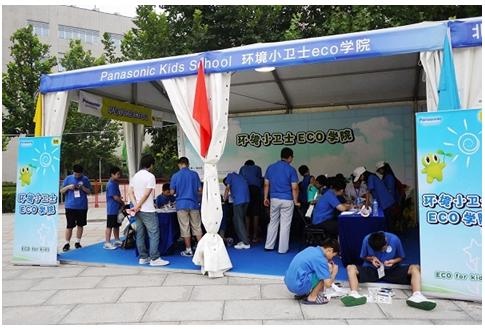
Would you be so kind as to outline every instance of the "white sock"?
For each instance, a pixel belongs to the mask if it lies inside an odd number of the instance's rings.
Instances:
[[[193,250],[190,248],[186,248],[187,253],[188,252],[191,252]]]
[[[413,291],[413,295],[421,295],[423,294],[419,291],[415,291],[414,293]]]
[[[65,244],[70,244],[70,241],[66,241]]]
[[[80,239],[76,238],[75,242],[78,243],[80,243]]]

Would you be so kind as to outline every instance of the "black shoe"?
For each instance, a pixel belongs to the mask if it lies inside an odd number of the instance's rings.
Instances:
[[[264,251],[269,252],[273,251],[275,249],[270,249],[264,248]]]
[[[75,248],[77,249],[82,248],[81,244],[78,242],[75,243]]]
[[[70,245],[71,244],[67,243],[63,246],[63,251],[65,252],[69,250],[70,249]]]

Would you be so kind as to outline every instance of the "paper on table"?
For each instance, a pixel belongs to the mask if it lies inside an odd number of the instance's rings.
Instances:
[[[350,215],[354,214],[358,212],[358,209],[353,209],[355,210],[350,210],[341,212],[341,215]]]

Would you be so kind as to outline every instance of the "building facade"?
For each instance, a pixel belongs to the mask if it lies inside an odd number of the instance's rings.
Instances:
[[[6,72],[6,64],[11,61],[10,50],[11,43],[10,38],[15,31],[30,24],[42,43],[50,45],[50,55],[57,57],[59,63],[69,49],[69,43],[71,39],[80,39],[84,50],[90,50],[93,56],[98,57],[103,53],[102,37],[105,32],[109,33],[116,46],[118,54],[120,54],[120,42],[124,34],[134,27],[131,17],[114,14],[104,13],[97,10],[92,10],[68,6],[42,5],[2,5],[2,72]],[[18,137],[11,139],[6,151],[2,152],[3,164],[8,163],[17,158]],[[2,165],[2,182],[16,182],[16,166]],[[63,71],[60,62],[54,71]]]
[[[131,17],[114,14],[104,13],[99,11],[80,8],[72,6],[38,5],[2,5],[2,70],[4,71],[7,63],[11,60],[10,54],[11,36],[15,31],[29,24],[33,26],[34,33],[40,38],[41,42],[50,45],[50,55],[58,58],[58,62],[68,50],[70,39],[80,39],[85,50],[90,50],[93,56],[98,57],[103,53],[102,37],[105,32],[109,33],[116,46],[118,54],[120,53],[120,42],[124,34],[134,26]],[[63,71],[62,67],[59,63],[56,71]]]

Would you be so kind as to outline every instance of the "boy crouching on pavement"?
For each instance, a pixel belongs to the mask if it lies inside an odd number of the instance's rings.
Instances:
[[[338,266],[331,261],[339,252],[339,245],[336,239],[326,239],[322,244],[322,246],[308,247],[297,254],[291,262],[285,276],[284,281],[289,291],[297,295],[294,298],[301,299],[303,304],[311,304],[315,305],[328,303],[328,299],[324,295],[325,288],[329,288],[335,280],[338,270]]]

